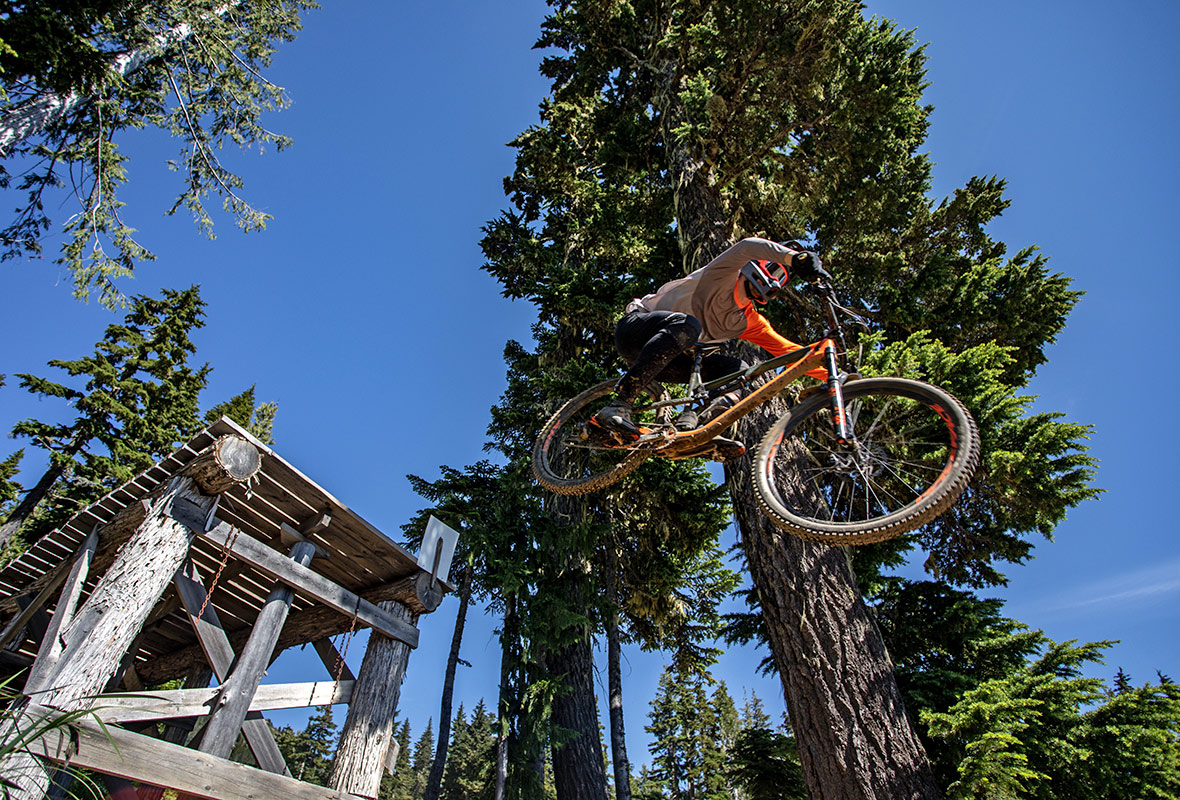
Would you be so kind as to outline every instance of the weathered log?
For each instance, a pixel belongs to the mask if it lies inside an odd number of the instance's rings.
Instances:
[[[236,435],[227,435],[221,437],[212,445],[183,467],[180,473],[191,477],[205,495],[218,495],[232,488],[235,484],[247,481],[254,477],[261,467],[262,454],[254,445],[244,438]]]
[[[293,591],[280,581],[271,592],[251,630],[250,636],[238,659],[233,672],[223,686],[218,709],[213,713],[200,747],[201,751],[222,758],[229,758],[264,672],[269,664],[282,628],[294,597]],[[306,540],[295,543],[291,553],[293,563],[305,566],[314,558],[315,546]],[[286,772],[285,763],[282,771]]]
[[[86,602],[62,633],[62,652],[55,666],[44,676],[45,691],[37,697],[39,703],[69,711],[91,707],[119,664],[187,554],[191,535],[190,529],[173,519],[169,513],[173,501],[184,499],[211,516],[216,504],[216,497],[202,492],[200,486],[218,492],[254,475],[260,465],[260,456],[248,454],[254,447],[240,437],[223,437],[188,464],[184,474],[171,478],[151,504],[141,524],[121,548]],[[30,769],[30,755],[16,754],[0,766],[5,772],[16,771],[30,775],[13,797],[40,800],[47,786],[45,777]]]
[[[372,798],[377,796],[389,746],[392,740],[393,724],[410,650],[408,644],[374,633],[370,639],[354,689],[347,717],[334,760],[330,786],[340,791]],[[419,615],[397,601],[387,601],[380,604],[383,609],[413,625]]]
[[[277,651],[347,632],[354,627],[353,619],[333,609],[322,606],[316,606],[289,616],[276,646]],[[141,678],[148,683],[158,683],[182,676],[193,664],[204,662],[204,655],[199,645],[194,645],[159,657],[136,666]],[[386,601],[395,600],[414,609],[419,603],[425,609],[428,601],[431,608],[437,608],[439,602],[423,592],[420,578],[412,576],[360,592],[360,596],[372,603],[382,604]],[[250,634],[248,628],[226,633],[234,649],[239,651]],[[424,578],[429,584],[429,574]]]
[[[399,602],[408,607],[416,614],[432,613],[440,604],[444,595],[444,590],[442,584],[432,579],[427,572],[419,572],[414,575],[403,578],[393,583],[390,588],[391,596]]]
[[[261,454],[254,445],[242,437],[230,434],[221,437],[181,469],[177,474],[191,477],[202,494],[212,495],[221,494],[236,483],[251,480],[261,467]],[[166,483],[157,487],[140,500],[125,507],[100,529],[100,545],[92,560],[90,572],[97,575],[104,574],[118,555],[120,549],[142,525],[148,511],[163,495],[167,489]],[[23,589],[21,596],[40,591],[58,576],[56,572],[39,578]],[[10,613],[15,613],[17,595],[0,601],[0,606]]]

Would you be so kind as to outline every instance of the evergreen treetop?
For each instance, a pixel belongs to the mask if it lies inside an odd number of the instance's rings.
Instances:
[[[180,143],[178,158],[172,165],[183,177],[181,188],[169,214],[185,208],[204,232],[212,237],[213,220],[204,204],[210,194],[221,197],[225,210],[247,231],[263,228],[269,216],[241,198],[242,178],[221,162],[218,153],[229,143],[245,149],[285,148],[290,140],[263,125],[264,114],[289,104],[285,91],[262,76],[280,43],[294,39],[303,13],[317,5],[310,0],[281,0],[262,4],[205,0],[166,0],[149,3],[126,0],[69,0],[55,3],[4,3],[0,8],[0,186],[24,196],[12,221],[2,232],[1,259],[38,255],[51,222],[45,210],[58,190],[71,183],[81,207],[65,224],[66,239],[59,259],[73,274],[76,297],[87,298],[96,291],[103,305],[114,306],[125,301],[116,280],[132,273],[136,262],[154,257],[133,238],[134,230],[124,219],[118,189],[128,179],[127,158],[115,143],[123,130],[146,127],[161,128]]]

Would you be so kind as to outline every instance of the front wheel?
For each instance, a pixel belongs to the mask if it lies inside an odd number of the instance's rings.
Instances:
[[[965,489],[979,464],[980,452],[978,428],[966,408],[948,392],[921,382],[898,378],[869,378],[844,385],[843,391],[851,442],[838,443],[826,392],[810,398],[783,415],[766,434],[754,459],[753,478],[763,510],[777,526],[801,538],[833,544],[862,544],[886,540],[921,526],[946,511]]]
[[[588,434],[587,425],[613,392],[616,381],[611,380],[594,386],[565,403],[548,421],[542,429],[533,448],[532,464],[535,477],[542,486],[558,494],[569,495],[587,494],[613,484],[637,468],[652,452],[647,449],[615,446],[597,440]],[[637,413],[632,417],[636,424],[642,425],[649,420]]]

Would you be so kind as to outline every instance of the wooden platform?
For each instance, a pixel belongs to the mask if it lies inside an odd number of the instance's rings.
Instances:
[[[215,513],[222,535],[217,539],[218,529],[195,541],[190,555],[207,588],[221,568],[211,603],[236,650],[245,640],[277,576],[238,554],[261,543],[268,553],[285,553],[283,525],[299,530],[326,512],[331,524],[308,535],[319,551],[308,569],[354,595],[372,603],[396,598],[398,581],[421,573],[416,558],[226,417],[220,419],[166,459],[75,516],[0,571],[0,618],[6,626],[27,602],[68,569],[75,553],[91,531],[140,501],[221,436],[234,433],[251,441],[263,454],[261,470],[249,484],[237,486],[222,496]],[[190,620],[173,588],[154,609],[138,643],[133,668],[145,683],[157,683],[184,675],[193,664],[205,662]],[[371,625],[356,618],[357,606],[343,594],[335,609],[296,586],[296,597],[276,651]],[[94,564],[83,590],[84,601],[120,543],[100,540]],[[36,656],[36,636],[32,633],[18,645],[9,645],[5,660],[17,667]],[[227,555],[225,546],[232,541],[236,552]]]

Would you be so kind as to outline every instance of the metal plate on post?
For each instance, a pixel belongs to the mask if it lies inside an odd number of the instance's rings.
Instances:
[[[442,581],[446,582],[459,533],[431,515],[427,524],[418,558],[418,565]]]

